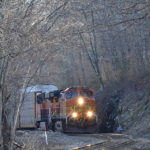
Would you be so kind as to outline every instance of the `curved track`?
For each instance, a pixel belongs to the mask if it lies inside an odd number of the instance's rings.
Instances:
[[[110,141],[93,144],[91,144],[84,146],[75,148],[72,150],[109,150],[120,149],[121,148],[129,145],[135,143],[135,141],[131,140],[130,141],[118,142]]]
[[[103,138],[107,139],[103,142],[98,143],[94,144],[90,144],[83,146],[74,148],[73,150],[119,150],[128,146],[130,146],[136,143],[135,142],[130,136],[122,134],[94,134],[89,136],[99,138],[101,138],[99,139]],[[81,135],[83,136],[87,136],[89,135]]]

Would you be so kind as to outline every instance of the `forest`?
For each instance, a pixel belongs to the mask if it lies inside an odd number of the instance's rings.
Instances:
[[[17,121],[22,103],[23,97],[18,95],[18,91],[23,88],[33,85],[44,84],[50,84],[57,85],[61,89],[74,86],[82,86],[89,87],[97,91],[103,92],[107,88],[133,81],[137,83],[143,77],[150,75],[150,0],[85,0],[12,0],[0,0],[0,149],[5,150],[12,150],[16,133]]]

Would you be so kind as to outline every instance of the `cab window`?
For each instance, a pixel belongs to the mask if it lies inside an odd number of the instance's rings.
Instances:
[[[80,91],[80,95],[86,97],[92,98],[93,96],[93,92],[91,91]]]
[[[74,98],[78,96],[78,93],[74,91],[70,91],[66,93],[66,99],[70,99]]]

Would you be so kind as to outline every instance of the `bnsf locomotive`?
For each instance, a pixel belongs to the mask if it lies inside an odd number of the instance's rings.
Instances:
[[[92,90],[88,88],[78,87],[74,87],[72,88],[68,88],[65,90],[60,91],[55,88],[57,90],[45,92],[39,90],[37,91],[31,92],[26,94],[24,103],[23,104],[20,112],[19,121],[19,126],[20,128],[31,127],[37,127],[37,128],[41,125],[41,121],[42,122],[46,123],[47,128],[49,128],[55,131],[65,132],[69,131],[73,131],[77,129],[77,131],[85,131],[89,132],[92,131],[92,132],[96,130],[97,124],[96,106],[95,101],[93,94],[93,90]]]
[[[97,120],[96,109],[95,100],[93,96],[93,90],[92,90],[88,88],[67,88],[67,89],[61,92],[59,96],[55,98],[55,96],[49,96],[53,98],[51,98],[51,119],[52,129],[58,131],[66,131],[71,130],[71,131],[75,128],[79,130],[87,131],[91,131],[96,129],[95,127],[97,124]]]

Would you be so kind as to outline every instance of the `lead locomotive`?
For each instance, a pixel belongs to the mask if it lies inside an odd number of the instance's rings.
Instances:
[[[93,94],[93,90],[92,90],[88,88],[78,87],[74,87],[72,88],[67,88],[66,90],[60,91],[56,91],[45,94],[43,93],[37,96],[37,101],[40,106],[42,114],[44,116],[42,121],[45,121],[50,128],[55,131],[65,132],[70,131],[83,131],[88,132],[96,130],[95,126],[97,125],[97,121],[96,108],[95,100]]]

